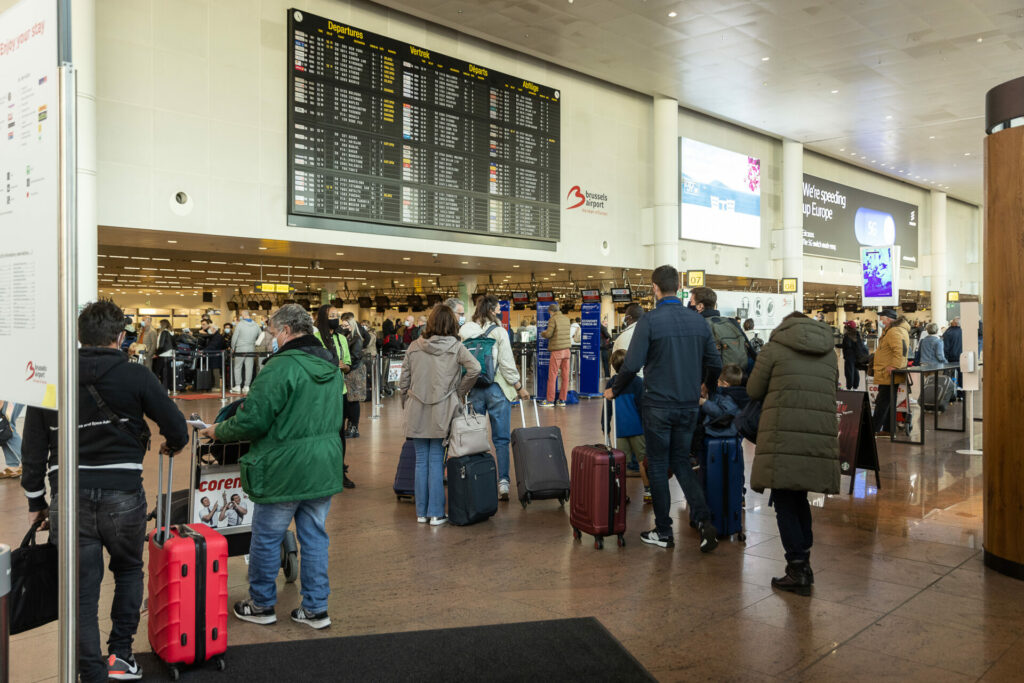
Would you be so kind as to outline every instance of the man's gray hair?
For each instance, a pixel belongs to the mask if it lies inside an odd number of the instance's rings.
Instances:
[[[276,330],[280,331],[287,326],[291,331],[293,335],[309,335],[313,334],[313,325],[311,316],[303,307],[297,304],[286,304],[271,316],[271,323]]]
[[[931,335],[937,335],[939,327],[937,323],[932,322],[927,324],[926,329],[927,333]]]
[[[458,306],[465,306],[462,300],[458,298],[454,298],[445,299],[444,305],[448,306],[453,312],[456,311]]]

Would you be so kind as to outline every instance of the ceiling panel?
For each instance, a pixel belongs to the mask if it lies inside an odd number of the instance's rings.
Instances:
[[[682,105],[776,135],[802,141],[809,149],[950,194],[975,203],[983,199],[982,155],[984,95],[989,88],[1020,75],[1024,42],[1024,5],[1018,0],[773,0],[574,0],[478,2],[471,0],[375,0],[380,4],[646,94],[662,93],[677,97]]]

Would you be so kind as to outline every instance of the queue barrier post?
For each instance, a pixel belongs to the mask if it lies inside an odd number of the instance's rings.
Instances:
[[[226,402],[226,385],[227,381],[225,355],[229,352],[226,349],[220,352],[221,371],[220,375],[221,393],[221,400],[222,404]]]
[[[380,366],[382,356],[379,354],[372,357],[371,374],[371,419],[375,420],[380,418]]]
[[[172,354],[170,358],[172,369],[172,386],[170,391],[171,395],[178,395],[177,384],[177,377],[176,354],[176,349],[172,348],[171,353]]]

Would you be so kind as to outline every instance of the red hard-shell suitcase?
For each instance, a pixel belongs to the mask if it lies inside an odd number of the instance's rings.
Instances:
[[[149,641],[155,654],[169,666],[172,679],[179,678],[179,665],[201,664],[214,659],[219,670],[225,669],[224,655],[227,645],[228,592],[227,585],[228,544],[226,538],[207,525],[199,523],[164,527],[163,520],[169,518],[171,480],[173,472],[173,458],[171,458],[167,490],[157,505],[157,528],[149,535],[148,626]],[[161,457],[159,489],[163,491]]]
[[[572,451],[571,474],[570,521],[575,539],[580,540],[583,532],[595,537],[595,548],[603,548],[603,537],[617,535],[620,547],[625,544],[624,535],[626,528],[626,470],[624,453],[609,446],[606,433],[606,444],[576,446]],[[612,432],[614,435],[614,410],[612,420]],[[602,414],[602,425],[607,424]]]

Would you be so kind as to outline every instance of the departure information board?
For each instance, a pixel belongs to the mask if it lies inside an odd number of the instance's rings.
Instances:
[[[290,215],[373,222],[411,227],[557,242],[560,232],[560,94],[557,90],[295,9],[289,10],[288,146]]]

